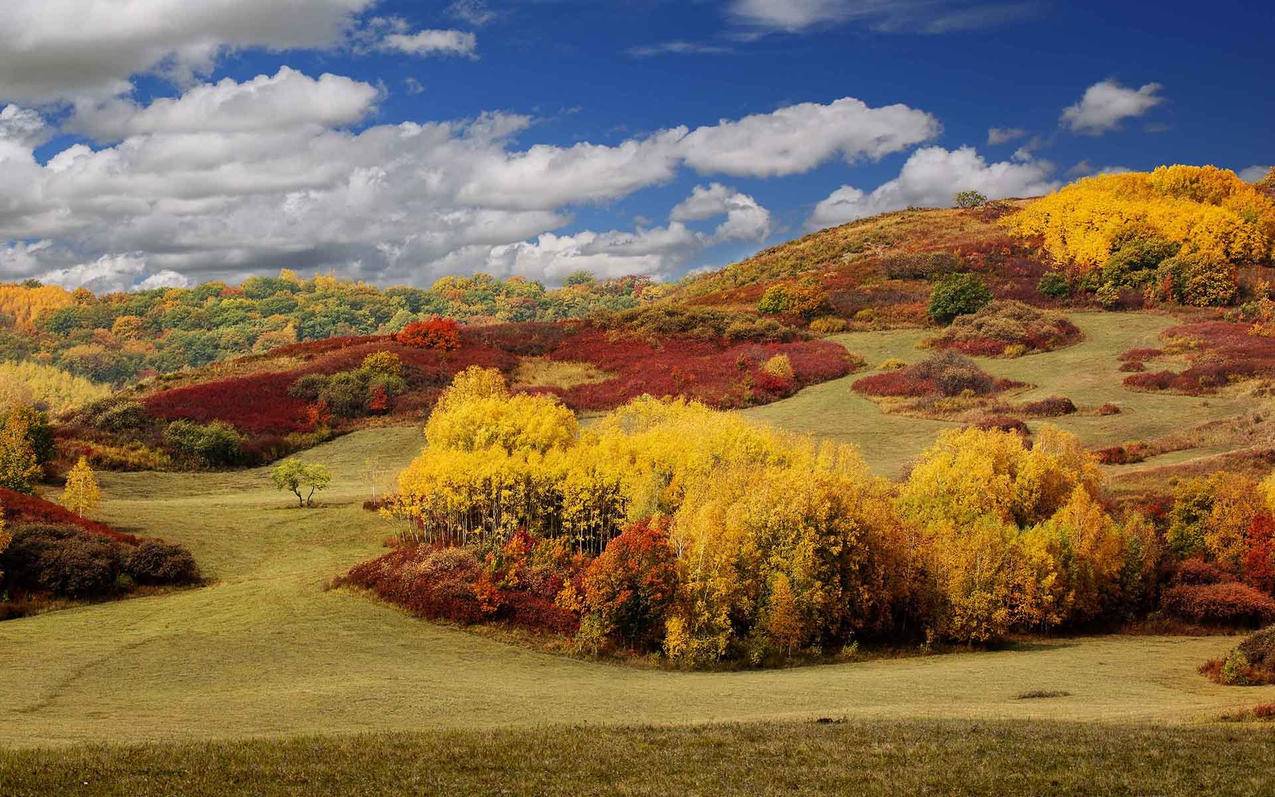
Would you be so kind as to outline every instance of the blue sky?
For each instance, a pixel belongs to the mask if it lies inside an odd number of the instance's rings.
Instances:
[[[15,0],[17,24],[0,31],[0,188],[11,188],[0,208],[0,273],[105,289],[230,279],[290,266],[387,282],[429,283],[442,274],[482,270],[555,282],[578,267],[609,275],[645,270],[672,279],[692,268],[718,265],[815,228],[902,206],[946,204],[954,191],[974,187],[994,196],[1038,193],[1086,173],[1175,162],[1210,163],[1241,170],[1267,165],[1274,107],[1269,5],[1237,2],[1136,4],[930,0],[739,0],[592,2],[573,0],[406,2],[399,0],[209,0],[196,11],[176,0]]]

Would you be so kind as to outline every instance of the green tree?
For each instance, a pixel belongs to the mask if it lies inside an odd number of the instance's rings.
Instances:
[[[978,275],[969,273],[949,274],[936,282],[932,290],[928,313],[935,322],[945,324],[949,323],[958,316],[974,313],[993,300],[993,293]]]
[[[290,491],[297,497],[300,507],[313,506],[313,497],[315,493],[324,489],[330,484],[332,475],[324,465],[304,463],[296,459],[287,459],[278,465],[272,472],[272,480],[277,489]]]
[[[956,207],[964,209],[970,209],[980,207],[988,202],[988,198],[984,195],[977,191],[971,190],[966,190],[957,193],[954,197],[954,203]]]

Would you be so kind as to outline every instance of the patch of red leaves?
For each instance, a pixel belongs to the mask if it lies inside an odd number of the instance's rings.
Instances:
[[[135,545],[140,543],[140,539],[132,535],[121,532],[105,524],[85,518],[57,504],[33,496],[0,487],[0,505],[3,509],[4,520],[7,525],[31,523],[45,523],[77,526],[92,534],[109,538],[126,544]]]
[[[1194,584],[1180,584],[1165,590],[1161,597],[1161,607],[1165,612],[1178,618],[1206,624],[1261,626],[1275,621],[1275,599],[1247,585],[1233,582]]]
[[[1166,338],[1184,338],[1198,341],[1199,347],[1191,353],[1192,366],[1181,372],[1163,371],[1133,374],[1125,378],[1124,384],[1131,388],[1147,390],[1163,390],[1193,395],[1209,394],[1232,382],[1250,378],[1275,376],[1275,338],[1253,335],[1249,324],[1219,321],[1210,321],[1177,326],[1166,330],[1162,336]],[[1130,364],[1141,363],[1148,358],[1135,356],[1146,350],[1131,350],[1120,357]]]

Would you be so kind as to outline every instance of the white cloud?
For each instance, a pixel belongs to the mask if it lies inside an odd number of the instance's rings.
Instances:
[[[828,104],[804,103],[783,108],[768,114],[758,114],[697,129],[685,137],[680,148],[686,163],[702,173],[722,173],[737,176],[771,177],[805,172],[837,155],[850,162],[862,157],[875,158],[903,150],[934,137],[941,130],[937,119],[927,113],[900,104],[873,108],[855,98],[843,98]]]
[[[985,28],[1033,16],[1040,11],[1041,4],[1032,0],[1021,2],[970,2],[962,0],[732,0],[727,12],[738,23],[759,32],[776,31],[794,33],[825,25],[852,22],[864,24],[875,30],[889,32],[946,33]]]
[[[691,196],[673,208],[669,218],[675,222],[697,221],[722,216],[727,217],[717,228],[712,237],[713,242],[733,240],[764,240],[771,232],[771,217],[769,211],[763,207],[752,197],[717,183],[706,186],[698,186],[694,188]]]
[[[987,143],[994,146],[1004,144],[1024,137],[1028,134],[1026,130],[1019,128],[1003,128],[993,127],[988,130]]]
[[[0,109],[0,142],[8,142],[17,146],[33,148],[42,144],[51,136],[51,130],[38,112],[13,105],[7,105]]]
[[[630,48],[627,53],[632,56],[640,58],[655,57],[661,55],[675,55],[724,54],[732,52],[732,48],[720,45],[682,40],[672,40],[654,44]]]
[[[80,106],[70,124],[72,128],[101,140],[119,140],[130,136],[154,133],[231,133],[274,130],[307,125],[330,127],[342,126],[360,121],[372,110],[379,94],[375,86],[326,73],[316,80],[285,66],[274,76],[262,75],[242,83],[227,78],[218,83],[196,86],[177,98],[157,99],[144,109],[130,100],[114,99],[98,104]]]
[[[1239,171],[1239,177],[1246,182],[1255,183],[1262,180],[1274,166],[1266,165],[1252,165]]]
[[[676,269],[696,252],[723,241],[763,240],[770,231],[770,214],[749,196],[713,183],[697,190],[665,227],[545,238],[569,223],[575,207],[609,202],[675,178],[689,168],[704,174],[792,175],[834,158],[875,157],[906,148],[939,129],[932,116],[905,106],[870,108],[851,98],[824,105],[809,103],[693,130],[679,126],[612,144],[517,145],[514,137],[529,130],[530,118],[492,113],[473,120],[347,127],[365,118],[377,96],[368,84],[332,76],[313,79],[287,68],[272,76],[194,86],[181,96],[141,106],[124,102],[81,103],[73,119],[83,130],[118,142],[110,146],[73,144],[40,164],[33,155],[35,120],[28,114],[6,112],[24,134],[0,140],[0,252],[6,252],[6,276],[54,274],[64,281],[111,282],[101,270],[143,260],[147,269],[109,283],[133,285],[166,270],[194,279],[236,279],[286,266],[304,269],[338,268],[356,278],[429,284],[437,276],[488,266],[493,248],[507,247],[494,264],[525,270],[542,265],[550,278],[567,259],[585,257],[602,272]],[[49,241],[37,250],[14,248],[23,241]],[[721,219],[707,230],[692,222]]]
[[[974,189],[992,199],[1043,194],[1058,188],[1058,182],[1050,179],[1053,169],[1052,165],[1043,161],[1023,163],[1009,161],[988,163],[970,146],[948,151],[938,146],[919,149],[909,157],[898,177],[883,184],[868,194],[852,186],[843,186],[817,205],[807,224],[809,229],[820,229],[880,213],[916,206],[950,206],[956,192]]]
[[[1091,135],[1097,135],[1117,129],[1123,120],[1141,116],[1165,100],[1159,95],[1162,85],[1155,83],[1148,83],[1135,90],[1123,86],[1114,80],[1105,80],[1089,86],[1080,101],[1064,110],[1060,120],[1063,125],[1075,132]]]
[[[521,242],[492,248],[488,253],[484,267],[486,271],[501,275],[518,275],[558,282],[571,273],[584,269],[604,278],[638,274],[666,276],[681,268],[698,253],[719,244],[731,241],[764,239],[770,233],[770,213],[752,197],[716,183],[694,188],[692,195],[673,209],[667,227],[640,228],[634,232],[614,231],[604,232],[584,231],[571,235],[542,234],[533,242]],[[723,217],[724,219],[711,233],[695,231],[687,223]]]
[[[149,276],[134,286],[133,290],[144,290],[191,287],[192,283],[188,278],[177,272],[166,269]]]
[[[277,50],[326,47],[341,43],[357,16],[377,0],[126,0],[4,0],[4,24],[0,26],[0,99],[37,103],[117,95],[128,91],[132,75],[159,70],[180,78],[209,71],[220,54],[229,49],[255,47]]]
[[[395,51],[418,56],[447,55],[471,57],[475,56],[477,47],[477,37],[474,33],[450,29],[448,30],[424,30],[413,33],[393,33],[386,36],[377,47],[387,51]]]
[[[456,0],[447,9],[449,15],[459,20],[474,26],[482,26],[488,24],[496,19],[498,14],[491,9],[484,0]]]

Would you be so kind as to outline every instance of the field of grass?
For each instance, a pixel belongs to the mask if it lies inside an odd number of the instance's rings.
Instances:
[[[1141,313],[1094,313],[1070,315],[1085,336],[1080,343],[1063,349],[1013,359],[975,358],[992,375],[1034,385],[1033,389],[1013,395],[1013,401],[1029,401],[1052,396],[1065,396],[1084,411],[1109,402],[1121,406],[1121,414],[1105,416],[1081,413],[1045,421],[1078,435],[1088,447],[1104,447],[1171,434],[1211,421],[1237,416],[1255,409],[1253,400],[1226,395],[1199,397],[1130,391],[1123,386],[1118,355],[1131,348],[1160,346],[1159,333],[1177,322],[1172,317]],[[949,422],[885,415],[873,402],[851,390],[851,384],[865,374],[860,374],[811,387],[788,399],[746,411],[754,419],[814,435],[832,438],[858,445],[870,465],[886,476],[898,476]],[[931,333],[922,329],[842,334],[833,338],[866,360],[872,368],[891,357],[914,363],[929,353],[917,345]],[[1177,452],[1177,462],[1190,454]]]
[[[326,588],[331,579],[378,552],[394,527],[360,507],[363,500],[385,491],[423,442],[419,428],[387,427],[360,431],[309,451],[301,458],[327,463],[336,477],[317,510],[294,509],[289,496],[272,490],[266,469],[216,474],[103,474],[103,519],[131,533],[164,537],[190,547],[212,582],[195,590],[89,606],[0,623],[0,794],[86,793],[379,793],[412,790],[457,793],[672,793],[860,791],[864,793],[1263,793],[1253,774],[1273,764],[1270,728],[1206,725],[1225,713],[1275,699],[1275,688],[1219,687],[1196,674],[1197,666],[1234,646],[1230,637],[1099,636],[1050,640],[997,650],[763,671],[683,673],[557,656],[417,619],[351,590]],[[1236,400],[1126,393],[1118,384],[1116,353],[1150,343],[1168,318],[1094,315],[1077,318],[1090,339],[1073,349],[1011,361],[985,361],[989,371],[1038,384],[1035,395],[1063,394],[1084,406],[1114,400],[1127,410],[1120,416],[1065,418],[1059,423],[1095,443],[1150,436],[1241,409]],[[840,379],[748,414],[791,428],[855,442],[881,471],[897,471],[945,424],[883,415]],[[844,335],[840,340],[874,364],[892,355],[915,360],[918,333]],[[846,724],[816,725],[818,717],[846,718]],[[966,766],[990,755],[992,766]],[[1032,691],[1056,696],[1023,700]]]
[[[231,743],[78,748],[73,750],[0,752],[0,793],[14,797],[57,794],[134,796],[140,794],[221,795],[371,794],[700,795],[741,794],[764,795],[843,794],[866,795],[1270,795],[1270,773],[1275,764],[1275,733],[1269,728],[1205,728],[1006,722],[853,721],[845,723],[769,723],[672,728],[588,727],[366,735]]]

